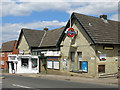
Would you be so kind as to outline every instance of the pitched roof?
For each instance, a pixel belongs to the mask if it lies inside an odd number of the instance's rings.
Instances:
[[[34,47],[38,47],[42,38],[44,34],[44,31],[40,30],[26,29],[24,28],[22,29],[26,39],[29,45],[29,46]]]
[[[55,46],[56,46],[59,39],[64,29],[64,27],[63,27],[61,28],[60,28],[52,30],[46,31],[46,33],[45,37],[43,37],[45,33],[45,31],[43,30],[39,30],[27,29],[23,28],[21,32],[23,32],[23,34],[24,34],[27,41],[30,47],[39,47],[39,46],[41,42],[41,46],[40,47]],[[20,40],[20,37],[19,38]]]
[[[73,13],[72,16],[74,16],[82,26],[86,32],[94,42],[94,43],[99,44],[120,44],[120,30],[118,33],[118,31],[120,27],[120,22],[117,21],[107,20],[107,22],[100,18],[96,17],[89,16],[77,13]]]
[[[2,43],[2,52],[7,52],[5,51],[12,52],[13,51],[15,43],[17,40],[12,40],[14,41],[10,41]]]
[[[64,30],[64,27],[63,27],[61,28],[60,28],[52,30],[47,31],[45,38],[44,38],[42,43],[41,46],[41,47],[48,46],[56,46],[57,43],[61,35]]]

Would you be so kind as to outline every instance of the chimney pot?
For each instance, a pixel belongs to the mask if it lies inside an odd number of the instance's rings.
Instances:
[[[107,20],[107,15],[100,15],[100,18],[102,18],[106,20]]]
[[[48,31],[48,28],[44,28],[44,31]]]

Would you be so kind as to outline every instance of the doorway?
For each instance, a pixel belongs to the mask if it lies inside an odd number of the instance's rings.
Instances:
[[[98,73],[105,73],[105,65],[98,65]]]

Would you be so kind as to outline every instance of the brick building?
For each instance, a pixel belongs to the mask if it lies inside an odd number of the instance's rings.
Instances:
[[[17,54],[18,54],[18,49],[16,49],[17,41],[18,40],[12,40],[14,41],[10,41],[2,43],[2,48],[0,54],[1,54],[0,63],[1,61],[0,67],[5,70],[9,69],[8,68],[8,64],[7,63],[8,59],[8,55]]]

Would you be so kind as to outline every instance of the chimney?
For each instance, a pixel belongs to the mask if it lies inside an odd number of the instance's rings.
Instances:
[[[48,28],[44,28],[44,31],[48,31]]]
[[[106,20],[107,20],[107,15],[100,15],[100,18],[102,18]]]

